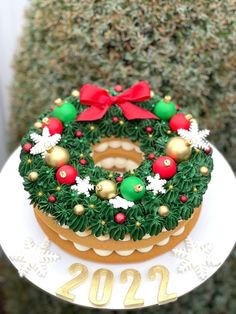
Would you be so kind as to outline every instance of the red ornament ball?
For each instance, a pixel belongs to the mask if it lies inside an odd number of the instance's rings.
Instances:
[[[119,224],[123,224],[126,220],[126,215],[125,214],[120,212],[120,213],[115,214],[114,218],[115,222]]]
[[[153,129],[154,131],[153,127],[149,126],[145,128],[146,132],[150,134],[151,133],[153,133]]]
[[[49,131],[51,135],[58,134],[62,134],[63,130],[63,126],[62,122],[58,119],[53,117],[49,117],[44,119],[43,120],[42,128],[47,127],[48,127]]]
[[[49,196],[48,200],[50,203],[54,203],[56,201],[56,197],[54,195],[50,195],[52,196]]]
[[[149,161],[150,160],[153,160],[155,157],[156,156],[152,153],[151,152],[148,156]]]
[[[156,175],[158,173],[162,179],[169,179],[173,177],[176,173],[177,169],[176,163],[171,157],[165,156],[160,156],[160,157],[156,159],[153,163],[153,171]]]
[[[57,181],[61,184],[74,184],[75,182],[75,180],[78,174],[77,170],[72,166],[68,165],[64,165],[58,169],[56,173],[56,177]]]
[[[188,198],[187,196],[183,195],[181,196],[180,197],[180,201],[183,203],[187,202]]]
[[[80,164],[84,166],[85,164],[86,166],[87,162],[85,159],[81,159],[80,162]]]
[[[116,179],[117,182],[122,182],[123,181],[123,177],[122,176],[118,176]]]
[[[25,153],[29,153],[32,147],[32,144],[30,143],[26,143],[25,145],[24,143],[23,150]]]
[[[209,146],[205,149],[204,150],[204,151],[207,155],[212,154],[213,149],[211,148],[213,147]]]
[[[79,130],[75,132],[75,136],[79,138],[83,137],[83,132]]]
[[[114,123],[117,123],[119,121],[118,117],[113,117],[113,119],[112,119]]]
[[[115,84],[114,91],[119,92],[121,92],[123,90],[123,86],[118,84],[116,86]]]
[[[182,129],[189,130],[190,126],[190,120],[186,118],[186,116],[182,113],[177,113],[171,118],[169,122],[170,128],[171,130],[175,132],[179,129]]]

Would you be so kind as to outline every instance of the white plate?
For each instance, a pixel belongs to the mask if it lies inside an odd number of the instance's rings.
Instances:
[[[131,282],[131,277],[127,283],[120,283],[120,273],[124,270],[130,268],[138,270],[141,275],[141,281],[135,297],[144,299],[144,306],[151,306],[157,304],[157,294],[160,284],[160,277],[153,281],[148,278],[148,270],[155,265],[164,265],[169,271],[169,280],[167,289],[168,293],[176,293],[178,298],[194,289],[211,276],[224,262],[234,246],[236,235],[235,223],[236,219],[236,180],[230,167],[222,155],[215,148],[213,153],[214,163],[214,169],[209,187],[204,197],[203,208],[198,222],[190,235],[191,239],[200,243],[212,243],[214,248],[209,256],[214,255],[217,261],[217,266],[204,266],[199,269],[201,254],[195,255],[195,272],[190,264],[190,269],[182,273],[177,270],[182,260],[171,251],[143,263],[139,263],[115,265],[90,262],[67,254],[53,243],[50,244],[50,250],[56,253],[61,259],[46,263],[45,276],[41,277],[32,268],[25,277],[40,288],[55,296],[58,288],[74,277],[68,271],[68,267],[74,263],[80,263],[88,267],[88,279],[71,292],[76,295],[73,303],[88,307],[100,307],[89,302],[89,292],[93,274],[98,268],[105,268],[111,270],[115,276],[110,301],[102,308],[113,309],[124,309],[124,299]],[[9,159],[2,171],[0,177],[1,204],[0,209],[1,216],[0,223],[0,241],[3,249],[15,267],[19,269],[20,260],[11,258],[14,256],[23,256],[24,240],[29,237],[37,244],[42,243],[45,238],[44,234],[37,223],[32,208],[29,204],[28,195],[23,189],[22,180],[18,173],[19,155],[21,149],[17,149]],[[176,248],[184,249],[186,243],[181,242]],[[27,252],[32,251],[28,248]]]

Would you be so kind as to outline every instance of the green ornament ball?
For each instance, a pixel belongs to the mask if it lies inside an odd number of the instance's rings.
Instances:
[[[139,178],[135,176],[131,176],[129,177],[124,179],[121,184],[120,188],[120,192],[123,198],[129,201],[136,201],[140,199],[144,196],[145,192],[145,186],[143,181]]]
[[[161,119],[166,121],[170,120],[171,117],[175,115],[177,111],[175,103],[170,100],[172,99],[168,96],[165,97],[165,98],[161,100],[155,105],[154,110],[154,114],[160,118]]]
[[[53,110],[51,115],[56,118],[57,118],[63,122],[65,123],[67,122],[74,121],[77,115],[77,111],[73,104],[69,102],[63,102],[60,106],[56,106],[54,110]]]

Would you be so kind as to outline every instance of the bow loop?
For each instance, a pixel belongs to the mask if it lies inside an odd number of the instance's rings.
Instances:
[[[110,95],[107,90],[101,88],[90,84],[86,84],[81,88],[80,93],[80,103],[91,107],[84,111],[77,117],[77,121],[92,121],[97,120],[102,118],[110,107],[115,104],[121,108],[123,114],[128,120],[137,119],[158,119],[155,115],[131,102],[139,102],[147,100],[150,98],[150,88],[147,82],[143,81],[133,86],[122,93],[118,95],[114,96]]]

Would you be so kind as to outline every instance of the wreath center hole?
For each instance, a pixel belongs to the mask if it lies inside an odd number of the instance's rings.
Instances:
[[[92,157],[96,166],[103,168],[112,172],[118,172],[122,173],[133,170],[139,167],[143,160],[144,153],[140,150],[139,143],[133,142],[127,138],[118,138],[112,137],[114,138],[104,138],[98,143],[92,146]]]

